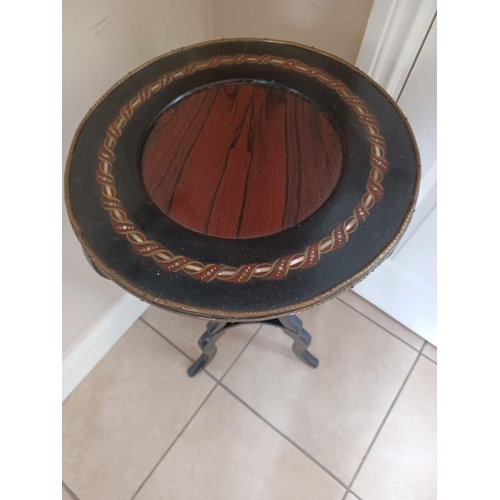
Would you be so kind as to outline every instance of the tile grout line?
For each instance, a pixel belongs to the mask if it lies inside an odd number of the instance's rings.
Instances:
[[[157,329],[156,328],[141,317],[139,320],[146,324],[151,329],[164,340],[167,342],[179,352],[189,359],[189,360],[193,362],[196,361],[192,358],[185,352],[179,347],[164,335]]]
[[[402,342],[415,351],[419,353],[389,409],[377,431],[353,477],[350,484],[347,485],[333,474],[324,466],[292,440],[273,425],[249,405],[226,386],[222,382],[233,366],[246,349],[251,343],[262,327],[263,325],[259,326],[223,374],[219,380],[204,369],[205,373],[211,377],[216,383],[209,395],[220,385],[223,388],[291,444],[299,451],[319,467],[346,490],[342,500],[345,500],[349,493],[353,494],[358,500],[362,500],[351,489],[355,480],[389,415],[412,372],[420,356],[424,356],[432,362],[436,363],[421,352],[429,342],[424,340],[423,344],[419,350],[398,337],[387,329],[356,309],[352,306],[339,299],[339,301],[367,319],[372,323],[378,326],[388,333]],[[142,317],[140,319],[163,339],[173,346],[177,350],[191,361],[195,362],[191,357]],[[140,487],[141,489],[157,467],[159,462]],[[174,442],[178,439],[194,416],[194,415],[176,438]],[[197,413],[205,403],[209,396],[207,396],[195,413]],[[172,443],[167,451],[160,460],[161,463],[174,443]],[[138,489],[131,500],[133,500],[139,491]]]
[[[338,297],[335,297],[345,305],[385,331],[415,351],[421,353],[421,355],[433,363],[437,365],[437,362],[422,352],[425,347],[429,342],[424,339],[424,343],[420,350],[416,348],[399,337],[386,328],[375,321]],[[181,353],[187,357],[193,362],[196,361],[164,335],[146,320],[142,316],[138,319],[143,322],[157,333],[163,339],[169,343]],[[260,329],[265,325],[260,325],[240,352],[237,357],[242,353],[251,342]],[[237,358],[235,359],[221,377],[221,381],[223,379],[236,360]],[[216,379],[216,377],[212,375],[204,369],[205,372],[213,378]]]
[[[406,341],[402,339],[398,336],[385,327],[381,325],[377,322],[351,305],[344,301],[338,297],[336,297],[339,301],[376,325],[400,341],[417,352],[421,352],[427,341],[414,332],[412,332],[424,341],[423,347],[422,345],[420,349],[413,346]]]
[[[437,361],[436,361],[432,359],[428,356],[422,353],[421,356],[427,359],[433,363],[437,365]]]
[[[132,496],[130,500],[134,500],[149,479],[169,452],[182,435],[192,421],[204,405],[211,395],[219,385],[218,380],[217,382],[207,395],[193,414],[188,420],[184,426],[172,442],[164,453],[157,462]]]
[[[357,495],[351,489],[363,465],[378,437],[390,414],[414,369],[421,355],[437,365],[437,363],[424,354],[422,352],[428,343],[425,339],[423,344],[420,349],[414,347],[384,327],[349,304],[343,301],[337,297],[339,301],[388,333],[418,353],[418,354],[395,398],[388,410],[373,439],[363,457],[349,485],[347,485],[296,443],[268,421],[247,403],[226,386],[222,381],[256,336],[261,329],[263,325],[259,326],[219,379],[204,369],[202,370],[217,383],[214,386],[168,448],[136,491],[130,500],[134,500],[142,488],[195,417],[218,386],[222,387],[230,394],[305,456],[339,484],[346,490],[342,500],[345,500],[350,492],[357,500],[363,500]],[[139,319],[179,352],[190,360],[194,362],[194,359],[185,352],[172,341],[142,317]]]
[[[364,454],[361,461],[356,470],[349,484],[346,492],[341,500],[346,500],[349,493],[356,494],[350,489],[353,487],[354,483],[377,439],[387,420],[405,387],[418,361],[422,355],[422,351],[427,343],[425,340],[417,356],[396,395],[374,436],[368,448]],[[360,500],[362,499],[356,495]]]
[[[179,352],[189,359],[192,362],[196,361],[179,347],[171,340],[164,335],[157,329],[141,317],[142,318],[138,318],[149,327],[156,333],[164,340],[166,341]],[[222,375],[220,379],[221,381],[227,373],[231,368],[259,331],[263,325],[259,325],[256,329],[252,334],[249,340],[245,344],[241,350],[230,364],[226,370]],[[209,376],[216,381],[218,381],[217,377],[213,375],[204,368],[203,367],[203,371]]]
[[[75,493],[62,481],[62,485],[63,487],[72,498],[74,500],[79,500],[79,499]]]
[[[248,341],[241,350],[223,374],[220,379],[220,383],[222,381],[231,369],[236,362],[241,356],[243,353],[253,340],[264,325],[260,324],[252,335]]]
[[[230,394],[241,403],[266,424],[276,432],[298,450],[330,477],[333,479],[345,489],[349,487],[324,466],[296,443],[289,437],[281,431],[266,419],[253,408],[246,402],[224,384],[222,382],[218,385],[226,390]]]
[[[195,359],[194,359],[178,346],[174,342],[164,335],[157,329],[141,317],[140,320],[142,321],[149,327],[158,335],[159,335],[161,339],[165,341],[173,347],[180,353],[187,358],[191,363],[195,363]],[[204,368],[203,367],[203,372],[215,381],[218,382],[218,379]]]
[[[204,370],[206,374],[216,382],[214,386],[207,395],[193,414],[189,419],[184,426],[152,469],[136,490],[130,500],[134,500],[157,468],[173,447],[207,401],[211,395],[220,384],[222,379],[229,371],[237,360],[242,354],[261,328],[261,324],[254,332],[249,340],[238,354],[219,380],[214,376]],[[154,331],[163,339],[173,346],[182,354],[192,361],[193,359],[160,332],[141,317],[140,320],[142,321]]]
[[[427,345],[429,345],[433,346],[433,344],[431,344],[427,341],[425,341],[424,346],[422,348],[421,352],[421,356],[425,357],[427,359],[433,363],[437,365],[437,361],[436,361],[432,359],[428,356],[423,353],[424,350]]]
[[[359,496],[352,491],[351,492],[349,489],[348,494],[350,494],[357,500],[362,500]]]

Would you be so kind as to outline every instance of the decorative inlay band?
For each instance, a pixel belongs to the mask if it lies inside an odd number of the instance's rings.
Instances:
[[[206,61],[194,62],[180,69],[163,75],[153,83],[145,86],[124,106],[120,109],[120,115],[107,127],[106,136],[98,154],[99,163],[96,178],[97,182],[102,186],[101,201],[103,208],[108,211],[114,231],[125,236],[139,255],[152,258],[164,270],[170,272],[184,272],[201,281],[207,282],[216,279],[233,283],[245,283],[253,278],[282,279],[292,270],[310,268],[318,263],[322,255],[342,247],[348,242],[350,236],[358,227],[361,222],[367,219],[373,206],[383,197],[383,189],[381,183],[388,170],[388,164],[385,158],[385,141],[378,128],[377,118],[369,113],[366,105],[360,97],[355,96],[343,82],[330,76],[317,68],[311,67],[300,61],[287,59],[269,55],[259,55],[238,54],[233,56],[216,56]],[[112,169],[115,158],[114,150],[123,130],[138,108],[154,94],[180,78],[208,68],[236,64],[274,65],[302,73],[317,80],[326,86],[336,91],[343,101],[350,105],[357,115],[365,130],[367,139],[371,146],[370,163],[371,167],[366,184],[366,191],[353,210],[352,215],[333,229],[330,234],[319,241],[307,247],[303,252],[283,257],[271,263],[248,264],[238,268],[222,264],[205,264],[184,256],[174,254],[162,245],[147,238],[141,231],[128,217],[118,196]]]

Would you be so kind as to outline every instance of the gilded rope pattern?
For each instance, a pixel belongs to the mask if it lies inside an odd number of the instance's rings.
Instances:
[[[388,164],[385,158],[385,141],[379,132],[376,118],[368,112],[366,105],[362,99],[354,95],[342,81],[335,79],[319,69],[308,66],[302,62],[269,55],[254,55],[238,54],[233,56],[217,56],[205,61],[191,63],[183,68],[163,75],[156,81],[144,87],[124,106],[120,110],[119,116],[111,123],[106,132],[106,137],[98,153],[99,164],[96,179],[102,187],[101,204],[109,213],[114,230],[118,233],[125,236],[139,255],[153,258],[162,269],[169,272],[184,272],[199,280],[207,282],[216,279],[233,283],[245,283],[253,278],[282,279],[292,270],[310,268],[318,263],[322,255],[342,247],[348,242],[350,236],[369,215],[372,208],[383,196],[383,189],[381,183],[388,169]],[[164,88],[172,82],[192,73],[221,65],[231,65],[244,63],[279,66],[302,73],[335,90],[340,97],[353,108],[364,127],[371,147],[371,168],[366,185],[366,190],[349,218],[335,227],[329,236],[306,248],[303,252],[278,259],[271,263],[248,264],[238,268],[221,264],[205,264],[181,255],[175,255],[160,244],[147,238],[128,217],[118,197],[112,170],[115,157],[114,150],[124,128],[132,118],[135,111],[154,94]]]

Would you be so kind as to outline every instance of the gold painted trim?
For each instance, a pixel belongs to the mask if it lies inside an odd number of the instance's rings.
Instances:
[[[406,230],[415,209],[421,174],[420,158],[414,135],[407,120],[391,96],[367,75],[349,63],[337,57],[320,50],[296,43],[276,40],[249,38],[235,38],[209,41],[177,49],[157,57],[145,63],[124,77],[116,83],[98,100],[81,121],[73,139],[66,164],[65,177],[65,200],[69,219],[80,243],[95,264],[107,275],[120,286],[130,293],[147,302],[176,311],[178,313],[216,319],[234,319],[240,321],[256,321],[290,314],[319,304],[325,301],[357,283],[371,271],[375,269],[392,251]],[[234,311],[224,311],[192,307],[187,305],[155,297],[139,289],[123,277],[111,269],[100,259],[87,242],[73,212],[69,195],[69,175],[71,162],[75,146],[84,124],[95,109],[111,92],[132,75],[156,61],[183,50],[227,41],[263,41],[271,43],[295,46],[321,54],[329,58],[339,61],[364,77],[386,97],[404,121],[411,139],[417,162],[417,173],[414,189],[408,210],[396,234],[381,252],[368,264],[355,274],[330,289],[307,300],[288,306],[266,310],[246,312]]]

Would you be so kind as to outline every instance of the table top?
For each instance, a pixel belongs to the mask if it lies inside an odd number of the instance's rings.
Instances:
[[[174,51],[149,62],[125,77],[104,95],[88,113],[76,133],[67,162],[65,191],[68,213],[77,237],[96,266],[112,280],[139,298],[177,312],[211,318],[258,320],[291,313],[322,302],[360,281],[390,254],[408,225],[415,206],[420,174],[418,151],[410,127],[394,101],[365,74],[332,55],[292,43],[252,39],[235,39],[204,43]]]

